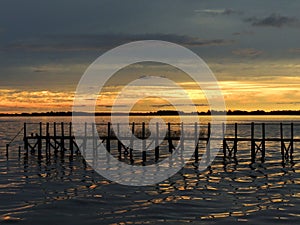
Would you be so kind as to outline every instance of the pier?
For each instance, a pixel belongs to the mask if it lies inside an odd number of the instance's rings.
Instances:
[[[180,123],[167,123],[167,133],[163,138],[164,142],[163,146],[158,145],[158,137],[148,141],[149,131],[145,123],[130,123],[132,136],[122,137],[121,140],[130,140],[130,146],[126,146],[118,139],[116,134],[122,124],[117,124],[118,130],[114,131],[111,123],[85,124],[85,131],[83,135],[75,138],[72,123],[43,123],[24,123],[24,126],[19,133],[23,132],[23,139],[24,145],[23,150],[25,154],[37,154],[40,158],[44,155],[59,154],[68,154],[72,156],[74,154],[85,154],[86,149],[91,147],[86,144],[91,141],[93,150],[96,154],[100,146],[95,140],[97,133],[102,143],[106,146],[107,151],[121,160],[125,157],[132,165],[135,161],[139,161],[145,165],[149,157],[157,161],[162,157],[172,153],[177,146],[183,149],[186,138],[184,132]],[[224,158],[233,158],[237,157],[240,143],[248,143],[251,162],[255,162],[259,158],[264,161],[268,150],[266,146],[266,142],[276,142],[278,144],[283,161],[288,160],[293,160],[294,147],[295,143],[300,142],[299,136],[294,136],[295,126],[300,128],[300,124],[288,123],[253,123],[231,124],[222,124],[222,138],[215,138],[211,137],[212,124],[189,124],[189,130],[185,132],[193,132],[194,136],[189,135],[189,140],[194,140],[194,153],[193,160],[198,163],[205,150],[208,161],[210,156],[210,141],[218,139],[221,143],[220,148]],[[133,147],[134,136],[144,141],[141,149],[137,153]],[[272,131],[273,137],[266,136],[266,126],[273,126]],[[147,149],[147,142],[155,142],[155,149]],[[6,155],[9,155],[9,144],[6,145]],[[157,123],[156,131],[158,132],[160,128]],[[96,127],[97,131],[88,132]],[[244,134],[240,134],[241,127]],[[19,155],[22,150],[19,146]],[[184,140],[179,140],[182,136]],[[80,153],[79,149],[83,150]]]

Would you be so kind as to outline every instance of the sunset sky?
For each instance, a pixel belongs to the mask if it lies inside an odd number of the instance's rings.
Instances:
[[[108,50],[130,41],[143,40],[161,40],[173,42],[185,46],[199,55],[209,66],[218,80],[223,92],[227,108],[233,110],[278,110],[291,109],[300,110],[300,2],[296,0],[286,2],[277,0],[228,1],[164,0],[154,1],[134,0],[127,1],[121,0],[54,0],[50,1],[30,0],[1,0],[0,5],[0,112],[65,111],[71,110],[75,89],[80,78],[89,65],[99,56]],[[138,69],[125,70],[117,76],[119,83],[112,82],[106,86],[99,100],[99,111],[109,110],[118,91],[126,82],[130,74],[138,77],[157,72],[158,76],[176,77],[177,71],[165,68],[155,69],[139,67]],[[189,91],[199,111],[206,111],[208,107],[200,91],[182,77],[175,81]],[[167,103],[156,99],[146,99],[143,103],[147,104],[146,110],[170,109]],[[138,112],[146,107],[137,107]]]

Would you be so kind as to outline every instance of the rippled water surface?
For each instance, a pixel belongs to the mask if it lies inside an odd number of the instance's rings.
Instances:
[[[293,224],[298,225],[300,220],[300,143],[296,143],[294,147],[294,161],[289,160],[282,162],[279,143],[267,143],[266,162],[258,160],[251,164],[249,143],[241,143],[238,150],[237,159],[223,159],[221,154],[215,160],[211,166],[203,172],[198,171],[196,165],[192,162],[188,164],[178,173],[167,180],[156,185],[144,187],[135,187],[123,186],[109,181],[97,174],[87,165],[80,155],[69,156],[53,155],[39,159],[36,154],[29,154],[27,158],[21,148],[21,155],[18,154],[18,145],[24,146],[20,136],[10,146],[9,160],[5,156],[5,146],[22,127],[24,122],[68,122],[71,118],[49,117],[37,118],[0,118],[0,145],[1,149],[0,164],[0,222],[4,223],[31,224],[173,224],[240,224],[244,222],[251,224]],[[270,123],[289,122],[300,123],[300,117],[229,117],[229,123],[266,122]],[[278,129],[266,126],[266,135],[278,135]],[[300,134],[296,126],[295,137]],[[98,118],[99,121],[106,122],[105,118]]]

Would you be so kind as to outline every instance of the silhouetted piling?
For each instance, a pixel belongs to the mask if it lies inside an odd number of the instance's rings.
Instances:
[[[300,139],[294,137],[294,123],[288,124],[279,123],[279,137],[274,138],[266,138],[266,128],[265,123],[258,124],[253,122],[249,124],[250,126],[250,136],[246,137],[239,137],[238,130],[238,124],[234,123],[233,135],[229,136],[225,134],[225,124],[222,124],[222,133],[223,137],[211,137],[211,132],[212,126],[209,122],[207,125],[206,134],[199,135],[199,123],[192,124],[191,131],[185,130],[183,124],[174,124],[174,128],[180,126],[179,133],[171,128],[173,128],[171,123],[167,123],[167,132],[165,137],[159,136],[159,122],[154,129],[156,134],[150,134],[153,138],[148,146],[154,143],[156,148],[148,150],[154,150],[155,157],[155,161],[158,161],[160,157],[160,151],[167,151],[171,154],[175,148],[180,148],[183,152],[185,147],[185,141],[191,140],[195,149],[194,158],[195,162],[199,161],[203,155],[199,155],[199,143],[204,143],[206,149],[205,160],[209,162],[211,157],[211,145],[210,141],[218,141],[223,142],[223,157],[235,157],[238,153],[238,142],[250,142],[250,150],[251,162],[255,162],[258,153],[261,153],[261,158],[264,162],[266,154],[266,142],[270,141],[280,143],[280,152],[283,160],[292,159],[294,151],[294,142],[300,142]],[[69,127],[65,127],[65,125],[62,121],[58,127],[57,123],[53,123],[53,130],[50,123],[43,124],[38,122],[37,131],[29,132],[26,122],[18,134],[23,131],[24,150],[27,155],[30,148],[33,155],[37,149],[40,158],[44,152],[41,151],[45,150],[46,155],[50,155],[51,151],[57,152],[60,148],[61,153],[69,152],[72,157],[74,153],[74,148],[76,148],[78,154],[79,148],[75,142],[75,138],[72,132],[72,123],[68,123]],[[131,132],[131,136],[123,137],[121,132],[120,128],[121,124],[117,124],[117,131],[112,131],[110,121],[106,124],[100,124],[105,132],[100,138],[106,146],[107,151],[113,154],[117,151],[119,158],[126,157],[129,155],[130,163],[134,163],[134,155],[133,155],[135,135],[137,124],[132,122]],[[90,124],[84,123],[84,135],[77,137],[81,142],[80,148],[85,157],[88,142],[92,141],[90,148],[93,148],[93,156],[97,159],[99,146],[97,142],[98,139],[96,127],[97,124]],[[141,124],[141,132],[136,135],[141,139],[142,144],[140,149],[135,149],[142,151],[141,156],[143,164],[147,162],[147,152],[148,148],[146,144],[148,135],[145,123]],[[129,140],[129,146],[125,146],[121,143],[122,138]],[[290,128],[290,137],[285,137],[286,128]],[[257,137],[255,128],[260,128],[261,136]],[[117,143],[117,148],[112,150],[111,143]],[[6,146],[6,155],[8,158],[9,150],[9,143]],[[164,144],[159,145],[160,138],[162,138]],[[194,132],[189,136],[186,134],[189,132]],[[90,125],[92,131],[88,132]],[[69,145],[66,145],[65,140],[67,140]],[[160,147],[167,144],[166,148]],[[116,139],[118,135],[121,139]],[[285,126],[290,125],[290,127]]]
[[[155,161],[158,161],[159,159],[159,123],[156,123],[156,130],[155,145]]]
[[[144,164],[146,161],[146,145],[145,130],[145,124],[143,121],[142,126],[142,160]]]
[[[211,139],[210,141],[211,135],[211,125],[212,124],[208,123],[207,136],[206,152],[206,158],[207,162],[210,162],[210,156],[211,154],[210,149],[210,145]]]
[[[195,122],[194,126],[194,130],[195,146],[195,162],[197,163],[199,160],[199,147],[198,149],[199,140],[198,125],[198,124],[199,123]]]

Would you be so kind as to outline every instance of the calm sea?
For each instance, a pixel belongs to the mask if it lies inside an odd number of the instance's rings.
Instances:
[[[282,163],[279,143],[267,143],[266,162],[258,160],[251,165],[249,143],[241,143],[237,155],[237,160],[223,160],[220,154],[209,168],[203,172],[199,172],[193,163],[189,163],[175,175],[161,183],[152,186],[140,187],[123,186],[107,180],[96,173],[85,163],[81,156],[77,155],[70,157],[52,156],[48,159],[44,158],[40,159],[35,155],[30,154],[27,158],[22,154],[18,157],[18,146],[23,144],[20,136],[11,144],[9,160],[5,156],[5,146],[18,132],[22,127],[24,122],[36,123],[41,122],[69,122],[71,118],[63,117],[8,118],[2,117],[0,121],[0,223],[33,224],[175,224],[240,224],[244,222],[257,225],[270,224],[300,224],[300,144],[296,142],[294,160]],[[300,117],[282,116],[273,116],[269,117],[257,116],[250,117],[240,116],[228,117],[228,123],[246,124],[239,127],[239,133],[246,135],[249,131],[248,122],[266,122],[266,137],[279,136],[279,122],[287,123],[291,122],[300,123]],[[294,137],[300,137],[300,126],[295,125]],[[133,120],[140,122],[149,118],[137,117]],[[97,118],[98,122],[106,122],[107,118]],[[174,122],[173,117],[165,117],[166,121]],[[227,132],[232,132],[232,128],[228,127]],[[204,123],[209,119],[203,117]],[[287,126],[286,135],[290,130]]]

